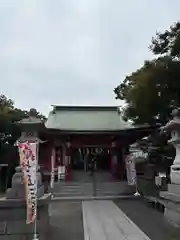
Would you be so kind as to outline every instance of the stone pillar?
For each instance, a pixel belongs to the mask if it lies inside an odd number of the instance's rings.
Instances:
[[[176,155],[172,166],[170,172],[171,184],[168,184],[168,191],[166,191],[160,192],[160,196],[165,199],[166,199],[167,204],[166,205],[164,214],[168,221],[174,225],[175,226],[180,227],[180,175],[180,110],[175,110],[172,112],[173,120],[169,121],[162,129],[163,131],[167,131],[171,133],[171,138],[168,142],[174,146],[176,150]]]

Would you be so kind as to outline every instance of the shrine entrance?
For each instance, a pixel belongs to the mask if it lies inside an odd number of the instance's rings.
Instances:
[[[71,169],[74,170],[82,170],[86,172],[88,172],[90,169],[90,165],[93,157],[94,158],[95,156],[96,160],[96,170],[102,170],[106,171],[110,170],[110,160],[111,156],[110,154],[110,150],[106,148],[89,148],[85,147],[83,148],[76,148],[72,149],[71,158]]]
[[[111,158],[110,149],[106,148],[85,147],[81,147],[83,148],[73,148],[71,151],[71,181],[86,182],[92,182],[93,180],[94,174],[96,174],[96,181],[107,181],[105,182],[112,180],[111,171]],[[93,159],[95,159],[95,169],[92,169]]]
[[[83,146],[83,143],[77,145],[76,146],[72,140],[71,144],[67,144],[69,147],[69,149],[66,148],[64,152],[68,154],[67,158],[69,163],[68,168],[69,179],[66,178],[65,181],[61,180],[56,183],[55,192],[54,190],[55,195],[61,197],[68,196],[75,197],[79,196],[83,197],[87,196],[92,197],[101,196],[117,196],[124,193],[128,188],[126,179],[121,178],[121,177],[125,171],[123,164],[122,166],[123,161],[121,148],[114,150],[109,143],[105,146],[98,147],[90,145]],[[92,167],[91,163],[94,158],[96,159],[96,164],[94,169],[92,171]]]

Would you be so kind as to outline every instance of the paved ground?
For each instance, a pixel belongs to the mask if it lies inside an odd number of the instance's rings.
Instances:
[[[142,200],[138,199],[123,199],[119,200],[114,201],[120,208],[151,240],[180,240],[180,231],[175,230],[171,225],[167,223],[163,216],[163,214],[156,211],[146,205]],[[77,201],[75,202],[52,202],[50,210],[51,216],[51,224],[53,228],[51,240],[60,240],[58,239],[67,240],[84,240],[83,220],[82,213],[82,201]]]
[[[66,202],[52,202],[50,208],[51,219],[52,231],[51,236],[51,240],[84,240],[83,224],[82,217],[82,207],[81,202],[70,202],[64,203]]]
[[[143,200],[134,200],[131,199],[127,200],[116,200],[115,202],[126,215],[143,231],[149,236],[151,240],[179,240],[180,238],[180,230],[178,230],[174,228],[168,223],[167,222],[162,213],[161,213],[156,210],[152,209],[152,208],[147,206]]]
[[[83,209],[83,219],[85,236],[85,240],[100,240],[98,239],[107,240],[111,239],[116,240],[122,239],[120,240],[150,240],[148,236],[135,225],[127,216],[127,215],[122,212],[113,201],[109,200],[96,200],[94,201],[85,201],[82,203]]]

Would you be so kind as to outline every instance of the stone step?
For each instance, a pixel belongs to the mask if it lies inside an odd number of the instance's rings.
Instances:
[[[80,193],[73,194],[69,193],[57,193],[53,195],[56,197],[76,197],[80,196],[78,197],[83,196],[92,196],[93,194],[92,193],[88,193],[84,194]]]
[[[91,185],[85,186],[58,186],[55,188],[62,189],[88,189],[93,187],[94,186],[92,183]],[[120,189],[125,187],[123,186],[100,186],[96,184],[95,183],[96,188],[101,189],[111,189],[115,190]]]
[[[173,193],[168,191],[166,191],[162,192],[164,191],[160,192],[160,197],[165,199],[166,200],[172,201],[173,202],[180,203],[180,194]]]
[[[106,200],[123,199],[133,199],[137,198],[133,195],[122,195],[114,196],[116,195],[110,196],[112,195],[104,196],[94,196],[90,195],[92,196],[67,196],[61,197],[63,196],[57,197],[59,196],[55,196],[50,200],[52,201],[56,201],[54,202],[59,201],[57,202],[61,201],[65,202],[66,201],[71,201],[69,202],[74,201],[72,202],[79,201],[96,200]]]
[[[87,187],[92,185],[94,183],[92,182],[90,183],[74,184],[59,183],[55,183],[55,186],[64,187],[76,187],[83,186]],[[110,187],[118,187],[125,186],[125,184],[119,183],[110,183],[112,184],[106,183],[100,183],[96,182],[97,187],[98,186],[105,187],[103,186]]]
[[[61,188],[59,192],[67,191],[72,192],[76,192],[80,191],[83,192],[92,191],[90,190],[94,189],[92,185],[90,188],[75,188],[77,189],[69,188]],[[96,191],[109,192],[117,192],[122,191],[122,189],[118,189],[106,188],[96,188]]]
[[[85,196],[93,196],[94,194],[93,192],[85,193],[82,194],[81,192],[77,192],[76,194],[73,194],[69,192],[70,193],[66,192],[64,193],[55,193],[54,196],[57,197],[64,197],[68,196],[70,197]],[[118,196],[121,194],[113,192],[112,193],[110,192],[104,192],[106,193],[102,192],[96,192],[96,196]]]
[[[64,182],[55,182],[55,184],[64,185],[68,186],[69,185],[73,186],[74,185],[87,185],[92,184],[93,181],[87,182],[66,182],[62,181]],[[119,182],[121,181],[117,182],[119,181],[113,182],[98,182],[97,180],[97,184],[104,185],[104,184],[107,185],[122,185],[123,184],[124,186],[125,182]]]
[[[67,188],[61,189],[58,191],[53,191],[56,192],[88,192],[93,190],[94,189],[92,186],[91,188],[85,189],[81,188],[77,189],[69,189]],[[102,189],[96,188],[96,191],[107,192],[122,192],[123,189]]]
[[[90,193],[94,192],[93,188],[89,189],[85,189],[87,190],[80,189],[76,190],[78,189],[74,190],[70,189],[62,189],[62,190],[58,192],[54,192],[54,194],[59,194],[63,193],[64,195],[64,193],[71,194],[79,194],[77,193],[84,195],[82,194]],[[107,194],[111,194],[116,193],[114,194],[119,194],[123,191],[119,190],[105,189],[106,190],[102,189],[96,189],[97,194],[98,193]]]
[[[93,183],[83,184],[67,184],[57,183],[54,185],[54,189],[55,191],[59,191],[63,189],[91,189],[93,187]],[[96,183],[96,188],[103,189],[111,189],[116,190],[120,189],[124,187],[124,184],[118,183],[119,184],[115,183],[117,184],[111,183],[112,184],[107,183],[106,185],[106,183],[102,184]]]
[[[64,193],[76,194],[78,193],[82,194],[82,195],[86,193],[92,193],[94,191],[92,187],[91,189],[84,189],[86,190],[80,189],[73,190],[71,189],[61,189],[61,191],[55,192],[53,193],[61,193],[59,194]],[[122,191],[120,189],[116,190],[108,189],[96,189],[97,194],[98,193],[102,193],[104,194],[108,193],[107,194],[111,193],[115,193],[120,194]]]
[[[69,183],[62,182],[58,183],[55,183],[53,192],[56,197],[69,197],[88,196],[93,196],[94,194],[94,186],[92,182],[85,183],[83,182],[71,182]],[[124,194],[129,194],[129,190],[133,193],[130,186],[130,188],[129,188],[126,182],[96,182],[95,186],[96,188],[96,195],[99,196],[118,196]]]

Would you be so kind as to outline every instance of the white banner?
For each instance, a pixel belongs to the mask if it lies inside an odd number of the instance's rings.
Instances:
[[[53,147],[51,157],[51,177],[50,186],[52,190],[54,186],[55,174],[55,150]]]
[[[65,169],[66,171],[65,166],[59,166],[58,169],[58,180],[65,179]]]
[[[136,185],[136,170],[135,165],[134,158],[133,154],[129,154],[126,158],[125,161],[126,165],[126,169],[127,175],[128,185]]]
[[[37,144],[35,143],[30,143],[27,142],[23,143],[19,143],[18,146],[20,157],[20,164],[23,174],[23,179],[25,187],[25,191],[27,206],[27,224],[33,223],[35,221],[36,217],[36,212],[37,208],[36,204],[37,200],[37,173],[36,175],[37,169]]]

